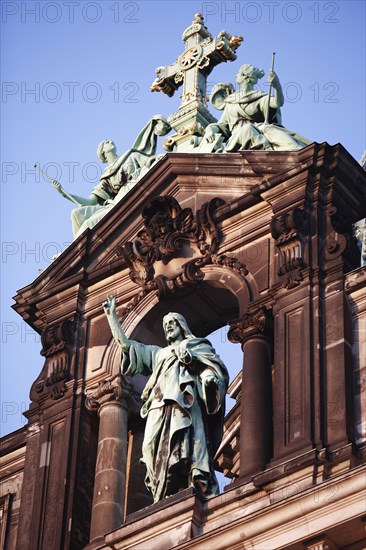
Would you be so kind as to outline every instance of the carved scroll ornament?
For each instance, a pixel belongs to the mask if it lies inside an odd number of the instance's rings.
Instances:
[[[215,212],[218,207],[226,203],[218,197],[205,204],[194,214],[190,208],[182,208],[174,197],[164,196],[153,199],[145,208],[143,212],[144,227],[133,242],[128,242],[119,248],[119,254],[123,256],[130,269],[130,278],[142,288],[141,297],[151,290],[158,290],[159,296],[166,295],[188,286],[196,286],[203,278],[202,267],[210,262],[220,245],[220,234],[215,217]],[[182,263],[177,265],[173,277],[157,273],[157,267],[165,266],[174,259],[179,259]]]
[[[75,325],[71,320],[66,320],[59,324],[51,327],[46,327],[41,336],[42,346],[41,355],[45,356],[45,363],[39,376],[33,384],[30,393],[31,399],[37,401],[43,398],[50,398],[54,400],[60,399],[66,393],[67,389],[66,383],[70,376],[70,367],[71,349],[74,343],[75,333]]]

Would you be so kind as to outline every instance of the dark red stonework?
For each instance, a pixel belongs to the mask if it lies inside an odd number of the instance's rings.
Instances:
[[[231,154],[167,154],[94,229],[83,234],[31,284],[17,292],[14,309],[42,336],[44,365],[31,390],[23,485],[16,546],[18,550],[82,549],[89,543],[98,437],[101,425],[95,412],[85,409],[85,395],[102,380],[111,381],[119,371],[119,354],[103,314],[102,304],[107,294],[118,295],[119,314],[129,336],[150,343],[162,343],[161,316],[168,311],[177,310],[184,314],[193,332],[202,336],[229,322],[231,341],[240,342],[245,355],[241,392],[239,378],[235,392],[238,404],[227,418],[225,442],[216,459],[234,481],[227,491],[253,480],[252,492],[310,465],[323,467],[328,476],[346,456],[355,466],[365,460],[365,442],[358,432],[360,408],[354,397],[360,373],[353,365],[351,324],[355,313],[350,293],[358,291],[357,285],[345,287],[345,276],[359,266],[359,254],[352,233],[352,224],[366,215],[366,174],[341,145],[314,144],[295,152],[248,151]],[[105,530],[118,528],[117,520],[150,504],[142,483],[143,469],[138,463],[143,428],[132,405],[124,431],[125,442],[118,449],[112,465],[97,463],[97,472],[120,468],[117,474],[126,501],[111,524],[98,517],[98,529],[94,533],[103,548]],[[129,243],[134,243],[144,225],[142,214],[148,203],[164,218],[168,202],[176,208],[191,209],[194,224],[181,229],[179,245],[175,242],[162,263],[151,256],[136,264]],[[192,512],[197,526],[204,518],[203,508],[196,503]],[[140,393],[143,380],[134,382],[133,392]],[[184,506],[190,507],[190,495],[184,495]],[[151,200],[162,196],[175,198],[156,201]],[[149,277],[135,273],[144,268]],[[98,461],[109,458],[100,451]]]

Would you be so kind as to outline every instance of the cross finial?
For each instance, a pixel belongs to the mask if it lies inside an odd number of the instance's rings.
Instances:
[[[243,40],[242,36],[232,36],[222,30],[214,40],[204,23],[203,15],[196,12],[192,24],[183,32],[182,39],[185,44],[185,51],[179,55],[175,62],[168,66],[163,66],[156,69],[157,76],[151,87],[151,91],[161,91],[171,97],[183,83],[182,103],[178,111],[169,117],[169,122],[185,140],[193,135],[202,135],[205,127],[215,120],[207,109],[206,86],[208,76],[216,65],[222,62],[234,61],[237,57],[235,52]],[[168,140],[174,142],[171,148],[175,147],[177,140],[174,136]]]

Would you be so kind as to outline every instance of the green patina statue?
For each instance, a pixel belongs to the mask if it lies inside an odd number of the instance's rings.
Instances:
[[[284,103],[284,98],[280,82],[275,72],[271,70],[268,77],[269,85],[276,92],[272,95],[253,89],[259,79],[264,76],[263,70],[251,65],[241,65],[235,80],[241,89],[235,92],[232,84],[226,83],[220,83],[215,85],[212,91],[210,99],[214,107],[224,111],[218,122],[208,125],[205,131],[204,139],[211,144],[218,133],[227,140],[224,151],[229,152],[252,149],[275,150],[284,150],[289,151],[299,149],[309,144],[308,140],[282,126],[280,109]]]
[[[187,487],[193,487],[202,498],[208,499],[218,494],[219,489],[213,466],[213,458],[222,437],[225,400],[228,383],[228,371],[208,340],[195,337],[190,330],[184,317],[178,313],[170,313],[163,318],[163,326],[168,345],[164,348],[153,345],[145,345],[127,338],[117,318],[116,311],[116,299],[110,295],[103,305],[114,338],[122,352],[121,370],[123,374],[133,376],[138,374],[151,375],[142,394],[143,404],[140,414],[146,421],[141,461],[146,465],[146,474],[145,483],[152,493],[155,503]]]
[[[55,188],[62,196],[79,205],[77,209],[73,210],[71,215],[74,238],[78,237],[85,229],[94,227],[120,199],[124,197],[127,193],[162,155],[156,155],[157,137],[165,135],[172,129],[167,121],[160,115],[154,115],[139,134],[131,148],[122,155],[117,155],[115,143],[110,140],[104,140],[98,145],[97,154],[102,163],[108,163],[108,167],[100,178],[100,183],[92,189],[91,195],[87,198],[80,197],[66,192],[58,181],[53,179],[52,183]]]

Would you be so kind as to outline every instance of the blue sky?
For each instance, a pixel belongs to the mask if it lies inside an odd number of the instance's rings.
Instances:
[[[21,412],[29,407],[29,387],[43,366],[39,337],[29,329],[11,308],[16,291],[33,281],[55,253],[63,251],[72,239],[70,216],[72,205],[57,194],[50,184],[33,171],[33,165],[37,161],[71,193],[88,196],[103,169],[96,156],[97,145],[104,138],[114,139],[119,153],[129,148],[150,116],[157,113],[169,116],[179,106],[179,93],[172,98],[150,91],[156,66],[171,64],[183,50],[182,33],[190,24],[196,11],[203,13],[207,27],[214,36],[222,30],[245,37],[236,62],[219,65],[208,78],[209,91],[216,82],[233,81],[240,64],[252,63],[268,72],[272,51],[276,51],[276,71],[284,88],[286,102],[282,112],[284,125],[313,141],[340,143],[359,161],[365,148],[365,5],[363,1],[311,2],[254,1],[248,2],[174,2],[64,1],[2,1],[2,31],[1,76],[2,80],[1,175],[2,294],[1,307],[2,346],[1,365],[2,435],[25,425]],[[240,347],[225,343],[220,352],[233,372],[240,368]],[[226,335],[222,331],[216,335],[215,344],[219,348]],[[261,89],[266,89],[264,76]]]

